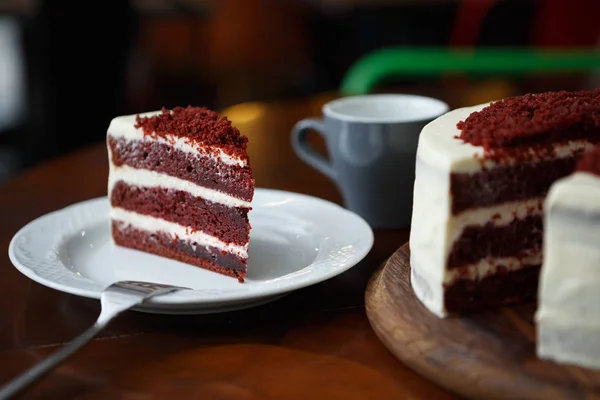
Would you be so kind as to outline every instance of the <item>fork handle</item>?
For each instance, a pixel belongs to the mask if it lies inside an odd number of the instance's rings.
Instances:
[[[96,323],[69,343],[54,353],[49,357],[29,369],[0,389],[0,400],[5,400],[20,393],[31,384],[37,381],[53,370],[59,364],[85,345],[103,329],[106,324]]]

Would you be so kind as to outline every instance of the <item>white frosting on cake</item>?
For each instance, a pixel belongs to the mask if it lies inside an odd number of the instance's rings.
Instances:
[[[465,222],[456,221],[451,212],[450,174],[454,169],[465,170],[481,169],[481,163],[474,158],[474,154],[483,155],[483,150],[470,145],[465,145],[453,137],[460,133],[456,127],[457,122],[465,119],[470,113],[483,108],[478,106],[451,111],[426,125],[420,134],[417,153],[410,240],[411,284],[416,295],[429,310],[440,317],[447,315],[444,303],[444,284],[447,280],[446,261],[455,237],[461,232]],[[477,209],[464,219],[474,220],[478,218]]]
[[[157,143],[167,144],[180,151],[204,157],[211,158],[229,165],[235,165],[243,167],[247,166],[247,161],[224,153],[219,147],[204,145],[188,138],[171,135],[160,136],[144,135],[142,128],[135,128],[136,119],[137,113],[132,115],[120,116],[113,119],[110,124],[108,130],[108,135],[117,138],[123,138],[129,141],[143,141]],[[160,114],[160,110],[138,114],[142,117],[146,117]]]
[[[579,172],[555,182],[551,189],[545,203],[544,262],[541,273],[536,318],[538,331],[537,350],[538,356],[542,358],[594,368],[600,368],[600,177],[585,172]]]
[[[164,233],[170,236],[174,239],[187,240],[200,246],[210,246],[229,253],[233,253],[244,259],[248,258],[248,242],[243,246],[230,243],[226,243],[215,237],[201,231],[193,230],[187,227],[161,219],[150,216],[140,214],[117,207],[110,208],[110,219],[123,222],[127,225],[145,231],[156,233]]]
[[[412,276],[412,285],[416,295],[426,307],[438,316],[446,316],[447,312],[444,305],[444,285],[457,279],[457,272],[448,271],[446,267],[449,254],[456,240],[468,225],[482,226],[489,222],[496,226],[508,224],[516,219],[521,219],[528,215],[541,215],[543,202],[540,198],[466,210],[456,215],[452,215],[452,197],[450,185],[451,173],[478,173],[485,167],[493,167],[496,163],[488,160],[482,163],[484,152],[483,148],[466,143],[459,139],[460,131],[456,126],[458,122],[464,120],[472,113],[482,109],[489,104],[481,104],[476,106],[457,109],[447,113],[426,125],[420,134],[417,153],[410,241]],[[594,146],[584,140],[555,147],[555,158],[567,157],[583,148],[588,149]],[[495,272],[492,266],[482,267],[491,260],[484,260],[480,266],[470,266],[471,270],[464,276],[481,276]],[[521,260],[521,264],[512,262],[511,268],[518,269],[532,260]],[[539,262],[539,253],[530,256],[537,257]],[[498,259],[492,262],[498,264]]]
[[[457,109],[449,112],[439,117],[425,126],[420,135],[417,154],[421,161],[440,171],[467,172],[476,172],[482,169],[481,162],[477,157],[481,158],[484,154],[484,149],[464,142],[456,137],[461,134],[455,124],[466,119],[471,113],[482,110],[488,104],[482,104],[476,106]]]
[[[222,204],[231,207],[240,207],[251,208],[251,203],[223,193],[219,191],[207,188],[188,181],[165,174],[143,169],[138,169],[125,165],[117,167],[111,163],[109,171],[108,190],[108,196],[110,197],[114,186],[117,182],[122,181],[130,185],[149,188],[158,187],[186,192],[195,197],[199,197],[212,202]]]

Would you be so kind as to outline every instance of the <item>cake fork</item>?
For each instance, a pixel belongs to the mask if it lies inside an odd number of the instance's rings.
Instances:
[[[0,400],[7,399],[20,393],[29,386],[42,378],[71,355],[81,348],[107,326],[110,321],[122,312],[142,303],[153,297],[185,289],[191,290],[190,288],[147,282],[134,281],[119,281],[108,286],[101,295],[101,311],[95,323],[71,342],[40,363],[34,366],[17,377],[0,389]]]

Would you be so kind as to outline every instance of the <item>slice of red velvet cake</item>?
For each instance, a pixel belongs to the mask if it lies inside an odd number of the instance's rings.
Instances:
[[[580,156],[600,140],[600,89],[587,91],[542,93],[510,98],[488,104],[454,110],[427,125],[421,133],[418,146],[410,243],[411,255],[411,284],[418,298],[435,314],[442,316],[522,301],[535,296],[542,262],[543,216],[543,203],[551,184],[573,171]]]
[[[248,217],[254,192],[254,180],[246,151],[248,140],[227,119],[208,109],[188,106],[137,115],[120,116],[111,121],[107,134],[107,143],[110,169],[108,183],[112,236],[116,244],[173,259],[237,278],[242,283],[246,277],[250,226]]]

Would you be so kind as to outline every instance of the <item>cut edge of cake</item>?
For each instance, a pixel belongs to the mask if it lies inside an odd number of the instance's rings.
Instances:
[[[580,155],[590,150],[600,137],[597,122],[586,113],[591,109],[598,116],[597,100],[600,90],[571,93],[565,92],[529,95],[453,110],[431,122],[422,130],[418,144],[411,229],[409,242],[411,253],[411,283],[416,296],[433,313],[441,317],[519,302],[535,297],[542,258],[543,204],[548,189],[552,183],[572,172]],[[465,140],[459,127],[465,128],[465,120],[488,127],[501,122],[512,107],[520,108],[520,117],[536,103],[543,109],[542,115],[532,116],[532,137],[507,136],[515,147],[506,150],[501,143],[508,140],[489,131],[490,137],[477,137],[476,129],[470,132],[476,140],[486,145],[474,145]],[[556,141],[557,130],[552,131],[552,141],[544,137],[543,129],[553,129],[545,122],[544,115],[549,115],[565,99],[570,99],[579,111],[577,123],[594,123],[595,129],[584,134],[569,126],[571,116],[557,112],[558,124],[565,128],[565,141]],[[509,244],[516,236],[523,244]],[[536,173],[537,168],[545,168],[545,173]],[[488,249],[491,257],[484,257]],[[549,104],[542,104],[547,97]],[[494,120],[494,111],[499,119]],[[517,145],[524,140],[526,145]]]

